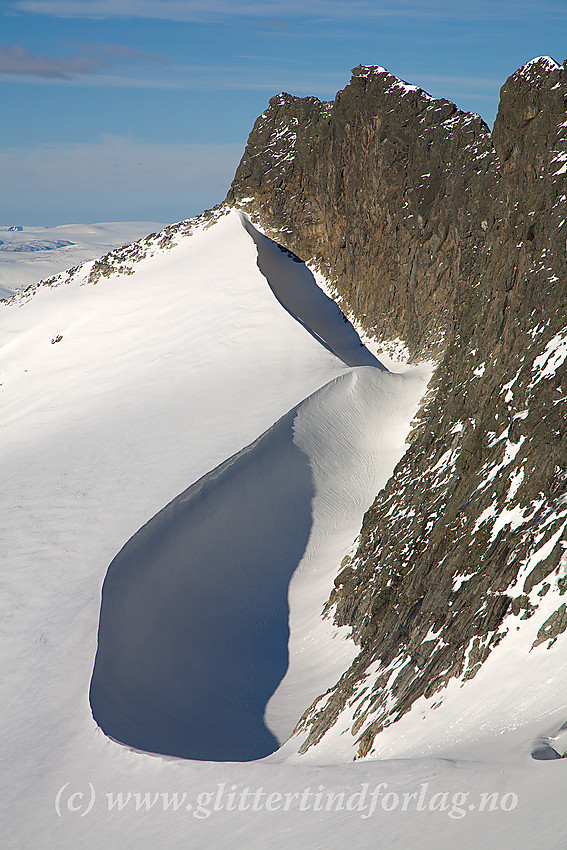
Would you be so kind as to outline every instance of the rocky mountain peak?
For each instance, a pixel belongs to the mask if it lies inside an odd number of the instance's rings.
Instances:
[[[535,80],[537,77],[547,79],[550,72],[560,69],[561,65],[554,59],[548,56],[540,56],[533,59],[528,62],[511,77],[522,76],[528,79]]]
[[[342,723],[362,756],[372,751],[377,733],[409,711],[419,697],[435,701],[453,677],[466,683],[512,634],[526,634],[525,646],[551,648],[566,631],[567,468],[565,366],[567,360],[566,287],[567,67],[541,56],[517,71],[504,84],[493,134],[480,117],[401,81],[379,66],[359,66],[332,104],[285,95],[274,98],[253,129],[227,200],[245,208],[272,236],[327,275],[345,309],[384,346],[401,337],[413,357],[434,357],[438,365],[407,452],[367,513],[355,551],[340,565],[326,613],[350,628],[361,653],[334,688],[309,709],[297,728],[305,749],[317,743],[333,725]]]
[[[538,179],[545,169],[547,154],[554,151],[563,138],[561,123],[565,121],[565,107],[567,66],[563,67],[548,57],[540,57],[525,65],[509,78],[501,89],[501,98],[493,132],[494,143],[506,175],[514,173],[517,180],[519,171],[532,171],[532,178]]]
[[[253,129],[226,201],[241,204],[272,235],[284,234],[289,248],[318,267],[335,286],[345,309],[352,312],[367,330],[382,338],[403,338],[413,355],[440,350],[452,324],[452,311],[461,268],[467,267],[485,236],[482,222],[488,220],[498,162],[487,125],[476,115],[463,112],[447,100],[434,99],[418,88],[404,83],[378,66],[358,66],[349,84],[329,103],[283,95],[274,98]]]

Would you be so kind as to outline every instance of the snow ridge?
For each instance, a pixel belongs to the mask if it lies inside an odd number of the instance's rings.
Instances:
[[[390,374],[364,347],[354,329],[330,299],[320,291],[306,265],[258,232],[242,215],[239,222],[258,246],[259,264],[280,304],[329,351],[338,350],[346,361],[371,365],[346,372],[290,411],[255,442],[196,482],[147,523],[123,548],[108,569],[103,590],[97,654],[89,697],[95,719],[111,738],[146,751],[203,760],[236,761],[256,759],[273,752],[291,731],[306,702],[327,686],[353,656],[352,644],[321,663],[338,631],[329,624],[317,629],[320,609],[341,547],[348,547],[376,490],[384,484],[404,449],[404,439],[424,383]],[[311,590],[299,630],[302,642],[317,639],[317,651],[293,664],[293,676],[301,679],[273,702],[269,713],[278,738],[264,725],[264,709],[288,668],[288,584],[298,569],[318,588],[316,605]],[[325,506],[315,528],[311,528],[315,505]],[[376,431],[375,421],[389,423]]]

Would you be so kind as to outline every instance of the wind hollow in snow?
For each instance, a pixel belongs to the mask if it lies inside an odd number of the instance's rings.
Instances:
[[[280,746],[263,722],[264,708],[287,669],[288,616],[287,589],[293,573],[304,552],[310,532],[313,485],[307,456],[293,443],[293,410],[250,446],[187,489],[134,536],[111,563],[104,584],[96,661],[91,686],[91,705],[95,719],[109,736],[139,749],[201,760],[240,761],[261,758]]]
[[[368,420],[399,410],[401,377],[390,374],[360,342],[359,336],[334,303],[318,287],[308,269],[241,219],[258,246],[258,265],[279,302],[328,351],[338,351],[351,362],[372,365],[350,369],[290,411],[253,443],[193,484],[137,532],[111,563],[104,584],[99,627],[98,648],[89,697],[94,718],[109,737],[144,751],[211,761],[242,761],[262,758],[279,748],[282,728],[288,735],[304,707],[341,670],[322,664],[329,681],[313,675],[305,664],[293,673],[303,684],[274,711],[275,730],[265,723],[266,707],[288,669],[289,585],[309,546],[310,569],[337,521],[332,511],[323,534],[320,526],[312,540],[312,509],[316,495],[328,499],[334,483],[316,489],[322,467],[328,466],[324,445],[333,453],[333,470],[344,463],[342,486],[354,503],[341,513],[350,516],[344,543],[347,548],[378,485],[372,472],[380,446],[363,447],[369,433]],[[403,449],[403,439],[385,447],[387,477]],[[302,409],[309,410],[309,437],[295,425],[306,418]],[[334,407],[341,412],[330,436],[328,421]],[[356,492],[347,482],[355,454]],[[355,650],[337,653],[339,665],[351,660]],[[324,598],[314,598],[314,614],[318,618]],[[339,561],[331,560],[331,569],[336,570]]]

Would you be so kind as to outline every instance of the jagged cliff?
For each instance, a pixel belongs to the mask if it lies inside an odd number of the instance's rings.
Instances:
[[[407,86],[381,68],[355,68],[353,79],[332,104],[283,94],[270,100],[270,107],[256,122],[227,199],[232,202],[250,198],[243,206],[300,256],[311,259],[337,287],[340,298],[377,338],[404,337],[413,353],[442,348],[444,329],[451,327],[460,281],[470,276],[476,254],[484,242],[498,168],[489,130],[479,116],[461,112],[449,101],[435,100],[415,87]]]
[[[566,636],[567,622],[567,487],[566,374],[567,66],[542,57],[523,67],[506,81],[492,134],[482,120],[400,81],[379,67],[359,67],[333,103],[279,94],[256,123],[226,201],[244,208],[272,236],[327,275],[344,306],[382,343],[401,337],[414,358],[435,357],[438,365],[407,452],[365,516],[356,551],[340,565],[326,613],[350,628],[361,652],[337,684],[305,713],[297,730],[304,736],[303,751],[319,741],[340,717],[347,718],[359,755],[370,753],[377,733],[407,712],[419,696],[432,697],[452,678],[470,679],[511,630],[532,629],[532,645],[549,647]]]

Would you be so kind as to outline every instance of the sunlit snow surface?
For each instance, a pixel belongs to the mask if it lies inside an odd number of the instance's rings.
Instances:
[[[88,260],[101,256],[113,248],[140,238],[153,231],[161,230],[163,223],[149,222],[107,222],[92,224],[71,224],[48,227],[37,227],[18,225],[0,225],[0,298],[8,297],[21,288],[45,279]]]
[[[350,550],[364,512],[404,451],[404,440],[429,374],[415,369],[396,376],[371,366],[348,368],[281,307],[258,268],[256,246],[235,212],[208,226],[201,223],[168,250],[155,246],[130,274],[114,274],[87,285],[89,265],[68,283],[37,290],[30,299],[0,305],[0,368],[2,491],[0,518],[5,555],[3,616],[0,642],[3,666],[3,761],[8,786],[2,795],[3,840],[9,848],[233,848],[412,847],[564,847],[565,760],[535,762],[521,733],[506,751],[485,745],[476,758],[444,758],[438,747],[426,758],[427,723],[413,717],[416,744],[410,759],[352,763],[352,737],[301,760],[293,740],[265,760],[233,763],[174,759],[134,751],[107,738],[93,721],[87,697],[96,649],[101,587],[109,564],[129,539],[158,526],[158,539],[184,547],[184,523],[176,523],[177,495],[209,487],[220,511],[215,524],[211,510],[204,510],[204,532],[230,527],[231,490],[220,485],[230,457],[266,499],[260,513],[257,505],[231,533],[237,546],[248,545],[256,522],[262,563],[244,565],[269,575],[269,523],[282,540],[287,528],[274,523],[275,500],[282,499],[285,523],[310,513],[308,527],[301,523],[288,564],[296,567],[289,590],[289,668],[268,704],[263,723],[270,734],[282,742],[311,700],[335,682],[357,651],[345,633],[319,617],[343,556]],[[154,595],[147,569],[152,556],[142,544],[138,564],[147,587],[135,587],[126,574],[128,604],[117,606],[115,633],[117,659],[131,635],[147,640],[157,616],[175,635],[175,621],[181,622],[186,599],[156,573]],[[213,647],[223,628],[208,620],[205,604],[199,612],[199,634],[182,647],[170,642],[161,656],[150,642],[152,666],[145,670],[136,645],[133,657],[143,676],[160,673],[162,688],[173,687],[164,667],[184,656],[195,666],[214,648],[220,661],[202,672],[213,699],[226,693],[231,648]],[[215,578],[226,594],[220,611],[257,616],[227,565],[227,575]],[[280,449],[302,459],[289,493],[274,494],[269,482],[282,480]],[[228,724],[199,729],[222,749],[231,732]],[[490,721],[492,707],[478,695],[478,728]],[[482,793],[499,795],[494,810],[480,811]],[[263,475],[262,440],[276,465]],[[196,544],[206,556],[207,534]],[[160,515],[169,526],[161,539]]]
[[[91,687],[91,704],[96,721],[110,737],[147,751],[192,758],[232,761],[257,759],[277,750],[278,740],[264,721],[264,711],[288,667],[288,586],[300,563],[311,576],[318,552],[335,525],[347,531],[346,548],[356,531],[363,511],[387,476],[404,445],[398,438],[393,447],[387,432],[377,439],[371,420],[390,420],[402,407],[400,432],[415,408],[415,392],[408,407],[399,376],[391,375],[362,344],[356,332],[331,299],[318,288],[309,269],[256,230],[244,216],[241,222],[258,247],[258,265],[278,302],[328,353],[339,351],[344,362],[362,367],[339,377],[283,417],[259,439],[187,489],[136,534],[113,561],[104,583],[97,656]],[[287,691],[288,734],[307,704],[305,687]],[[313,507],[322,493],[331,503],[322,532],[313,528]],[[318,656],[319,674],[311,677],[311,698],[333,682]],[[340,676],[346,655],[334,652],[335,673]],[[315,607],[311,593],[311,619],[318,615],[324,599]],[[317,482],[313,475],[323,469],[327,474]],[[279,694],[272,705],[282,706]]]

